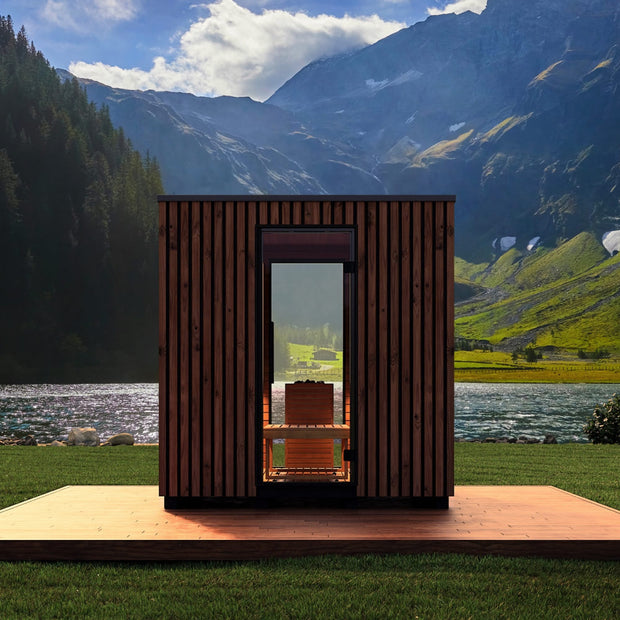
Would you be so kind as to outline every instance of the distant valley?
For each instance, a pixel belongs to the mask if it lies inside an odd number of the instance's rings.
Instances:
[[[553,249],[541,247],[531,252],[511,248],[492,263],[475,265],[458,258],[456,262],[456,335],[471,341],[487,340],[498,349],[512,352],[533,346],[545,354],[576,352],[595,358],[598,353],[620,353],[620,254],[611,258],[592,233],[584,232]]]

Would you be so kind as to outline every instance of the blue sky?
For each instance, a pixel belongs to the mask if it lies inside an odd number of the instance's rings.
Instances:
[[[185,91],[207,96],[220,95],[249,96],[262,101],[307,63],[315,59],[372,43],[400,29],[440,12],[483,11],[487,0],[204,0],[200,2],[184,0],[1,0],[0,14],[11,15],[16,29],[25,24],[28,36],[54,66],[68,69],[77,75],[125,88]]]

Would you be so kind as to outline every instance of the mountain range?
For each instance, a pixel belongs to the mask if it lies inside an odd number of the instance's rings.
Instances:
[[[113,123],[122,127],[137,149],[155,156],[160,164],[166,193],[188,194],[456,194],[457,336],[514,349],[527,345],[620,350],[620,261],[609,257],[620,250],[620,6],[616,0],[489,0],[484,12],[433,16],[365,48],[312,62],[284,84],[264,104],[247,98],[196,96],[184,93],[124,90],[81,79],[91,101],[107,106]]]
[[[620,227],[620,10],[616,0],[490,0],[484,12],[433,16],[362,49],[313,62],[295,75],[262,104],[247,98],[197,96],[181,93],[124,90],[81,79],[92,101],[108,106],[113,123],[123,127],[137,149],[149,152],[159,160],[168,193],[377,194],[457,194],[457,255],[474,261],[493,258],[493,240],[514,237],[518,248],[524,249],[533,238],[550,247],[587,229],[599,237]]]

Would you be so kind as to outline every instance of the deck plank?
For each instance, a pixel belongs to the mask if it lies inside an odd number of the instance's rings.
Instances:
[[[165,510],[157,486],[68,486],[0,511],[0,557],[4,560],[198,560],[227,559],[234,560],[319,554],[455,552],[482,554],[523,555],[593,559],[620,559],[620,512],[553,487],[543,486],[457,486],[449,510],[394,507],[353,508],[213,508],[198,510]]]

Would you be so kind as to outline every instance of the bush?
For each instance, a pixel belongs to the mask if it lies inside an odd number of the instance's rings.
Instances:
[[[528,363],[535,363],[539,358],[534,348],[530,346],[528,346],[525,350],[525,358]]]
[[[592,417],[583,428],[584,432],[594,444],[620,444],[620,395],[614,394],[611,399],[602,405],[597,405],[594,410]]]
[[[610,352],[606,349],[599,347],[593,352],[587,352],[582,349],[578,349],[578,354],[579,359],[589,359],[598,360],[609,357]]]

